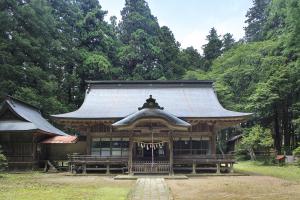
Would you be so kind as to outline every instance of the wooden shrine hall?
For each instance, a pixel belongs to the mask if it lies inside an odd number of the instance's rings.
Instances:
[[[68,113],[56,115],[52,115],[52,119],[57,123],[65,127],[65,130],[73,130],[77,133],[79,140],[76,144],[72,144],[73,153],[69,157],[69,165],[72,172],[102,171],[109,173],[113,170],[131,174],[147,174],[152,173],[157,174],[161,173],[172,174],[178,172],[182,173],[215,172],[231,172],[235,161],[232,155],[222,155],[217,153],[216,140],[217,132],[227,127],[234,126],[246,121],[251,114],[231,111],[224,109],[219,102],[211,81],[89,81],[84,102],[78,110]],[[56,148],[52,152],[53,159],[64,152],[64,146]]]

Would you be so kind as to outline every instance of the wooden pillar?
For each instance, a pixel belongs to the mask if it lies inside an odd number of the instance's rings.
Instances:
[[[217,174],[220,174],[221,170],[221,164],[219,163],[217,163]]]
[[[33,171],[35,168],[35,166],[36,162],[35,164],[36,160],[36,153],[37,149],[36,138],[35,134],[33,134],[32,141],[32,166],[31,167]]]
[[[131,176],[133,172],[132,171],[132,164],[133,160],[132,162],[133,158],[132,160],[133,156],[133,141],[132,132],[130,135],[129,141],[129,145],[128,160],[128,172]]]
[[[170,173],[168,174],[172,175],[174,174],[173,167],[173,136],[171,131],[169,134],[169,157]]]
[[[83,169],[83,174],[86,174],[87,170],[85,169],[87,168],[86,164],[84,164],[82,165]]]
[[[106,166],[106,174],[110,174],[110,165],[108,163]]]
[[[91,154],[91,141],[92,139],[89,132],[88,131],[86,138],[86,154],[89,155]]]
[[[214,124],[212,130],[211,145],[211,154],[214,155],[216,154],[216,144],[217,140],[216,142],[217,138],[217,130],[215,125]]]
[[[230,171],[228,172],[233,173],[234,173],[233,164],[234,163],[230,163]]]
[[[196,174],[196,164],[197,163],[193,162],[192,167],[192,174]]]

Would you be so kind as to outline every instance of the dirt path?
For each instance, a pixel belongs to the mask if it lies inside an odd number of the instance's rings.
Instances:
[[[188,180],[183,180],[179,181],[175,180],[168,180],[166,181],[171,190],[174,200],[238,200],[242,199],[269,200],[277,199],[284,200],[300,200],[300,183],[288,181],[276,178],[265,176],[227,176],[225,177],[205,177],[191,178]]]
[[[169,191],[169,189],[166,184],[165,180],[162,178],[139,178],[136,183],[132,192],[130,200],[167,200],[171,199]]]

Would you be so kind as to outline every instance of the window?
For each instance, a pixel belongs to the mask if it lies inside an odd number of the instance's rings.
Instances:
[[[190,154],[191,148],[191,142],[189,137],[185,137],[187,138],[174,138],[173,145],[174,151],[174,155],[177,155]]]
[[[120,145],[122,145],[121,138],[112,138],[111,147],[112,145],[112,156],[119,156],[123,155],[121,154],[122,150],[122,146]]]
[[[110,148],[110,144],[111,144],[110,138],[101,138],[101,142],[100,155],[104,157],[107,156],[111,156]]]
[[[123,156],[127,156],[128,154],[128,150],[129,142],[128,138],[93,138],[92,141],[91,155],[99,155],[104,157],[109,156],[116,156],[118,157]]]
[[[92,142],[92,147],[91,154],[94,155],[99,155],[100,151],[101,141],[100,143],[100,138],[94,138]]]
[[[174,138],[173,145],[174,151],[174,155],[185,155],[189,154],[198,155],[205,155],[210,153],[209,142],[210,142],[209,137],[200,137],[198,138]]]
[[[199,155],[204,155],[209,154],[209,138],[207,137],[204,137],[200,138],[192,138],[192,154]]]

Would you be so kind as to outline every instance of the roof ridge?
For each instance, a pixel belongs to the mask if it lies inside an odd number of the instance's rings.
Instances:
[[[212,84],[215,82],[212,80],[86,80],[88,81],[84,81],[88,84]]]
[[[41,109],[36,106],[35,106],[24,101],[12,96],[8,95],[6,97],[6,101],[13,100],[13,101],[17,101],[17,102],[29,107],[34,109],[38,111],[40,113],[41,113]],[[10,101],[13,106],[15,106],[14,103],[15,102]]]

